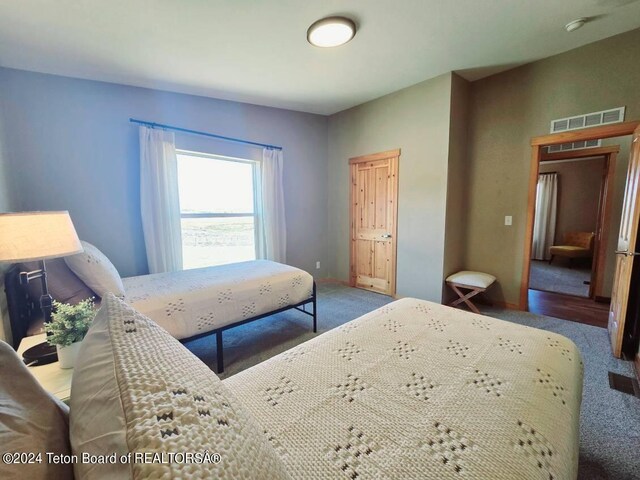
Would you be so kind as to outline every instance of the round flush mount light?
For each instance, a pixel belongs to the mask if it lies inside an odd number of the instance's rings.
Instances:
[[[344,17],[334,16],[321,19],[313,23],[309,28],[307,32],[307,39],[310,44],[319,47],[334,47],[342,45],[350,41],[355,36],[356,30],[356,25],[351,19]]]
[[[572,32],[580,28],[587,22],[587,18],[579,18],[577,19],[572,21],[565,25],[565,30],[568,32]]]

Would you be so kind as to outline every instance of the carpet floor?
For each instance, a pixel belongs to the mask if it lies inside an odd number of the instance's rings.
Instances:
[[[589,285],[585,285],[583,281],[590,281],[591,275],[591,270],[587,267],[577,266],[570,268],[559,263],[563,260],[561,258],[550,265],[545,261],[539,261],[535,260],[531,262],[530,283],[529,287],[533,289],[586,297],[588,297],[589,291]]]
[[[610,389],[608,383],[608,370],[632,377],[633,371],[630,362],[621,361],[611,357],[606,329],[533,314],[483,306],[483,313],[489,316],[558,333],[574,341],[582,353],[584,364],[584,383],[581,420],[579,479],[590,480],[610,479],[627,480],[640,479],[640,400],[629,395]],[[311,318],[297,311],[289,311],[229,330],[224,336],[225,372],[219,377],[226,378],[316,336],[311,330]],[[318,284],[318,333],[325,332],[390,302],[389,297],[332,283]],[[215,337],[209,337],[190,342],[187,347],[209,365],[215,367]]]

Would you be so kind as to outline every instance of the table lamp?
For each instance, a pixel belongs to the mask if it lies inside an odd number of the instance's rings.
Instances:
[[[45,260],[80,253],[83,249],[68,212],[64,211],[53,211],[49,212],[34,212],[4,213],[0,214],[0,262],[18,263],[39,260],[39,269],[28,272],[20,272],[20,283],[24,285],[39,278],[42,286],[42,294],[40,298],[40,304],[44,317],[44,322],[51,322],[52,298],[48,292]],[[23,355],[25,362],[41,364],[50,363],[57,360],[56,347],[44,342],[25,351]]]

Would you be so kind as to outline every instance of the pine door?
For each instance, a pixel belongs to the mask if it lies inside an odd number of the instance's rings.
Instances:
[[[619,234],[616,255],[616,266],[608,324],[608,329],[614,356],[621,357],[624,328],[626,318],[632,271],[635,256],[640,255],[636,250],[636,244],[640,211],[640,126],[634,132],[630,158]]]
[[[350,285],[388,295],[394,295],[396,288],[396,268],[398,173],[398,164],[400,153],[399,149],[350,159],[351,189],[351,246]]]

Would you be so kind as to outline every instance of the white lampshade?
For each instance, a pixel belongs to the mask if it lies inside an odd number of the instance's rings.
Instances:
[[[83,248],[80,242],[70,217],[68,211],[59,211],[57,212],[28,212],[0,214],[0,262],[19,262],[35,260],[42,260],[70,255],[82,252]]]

